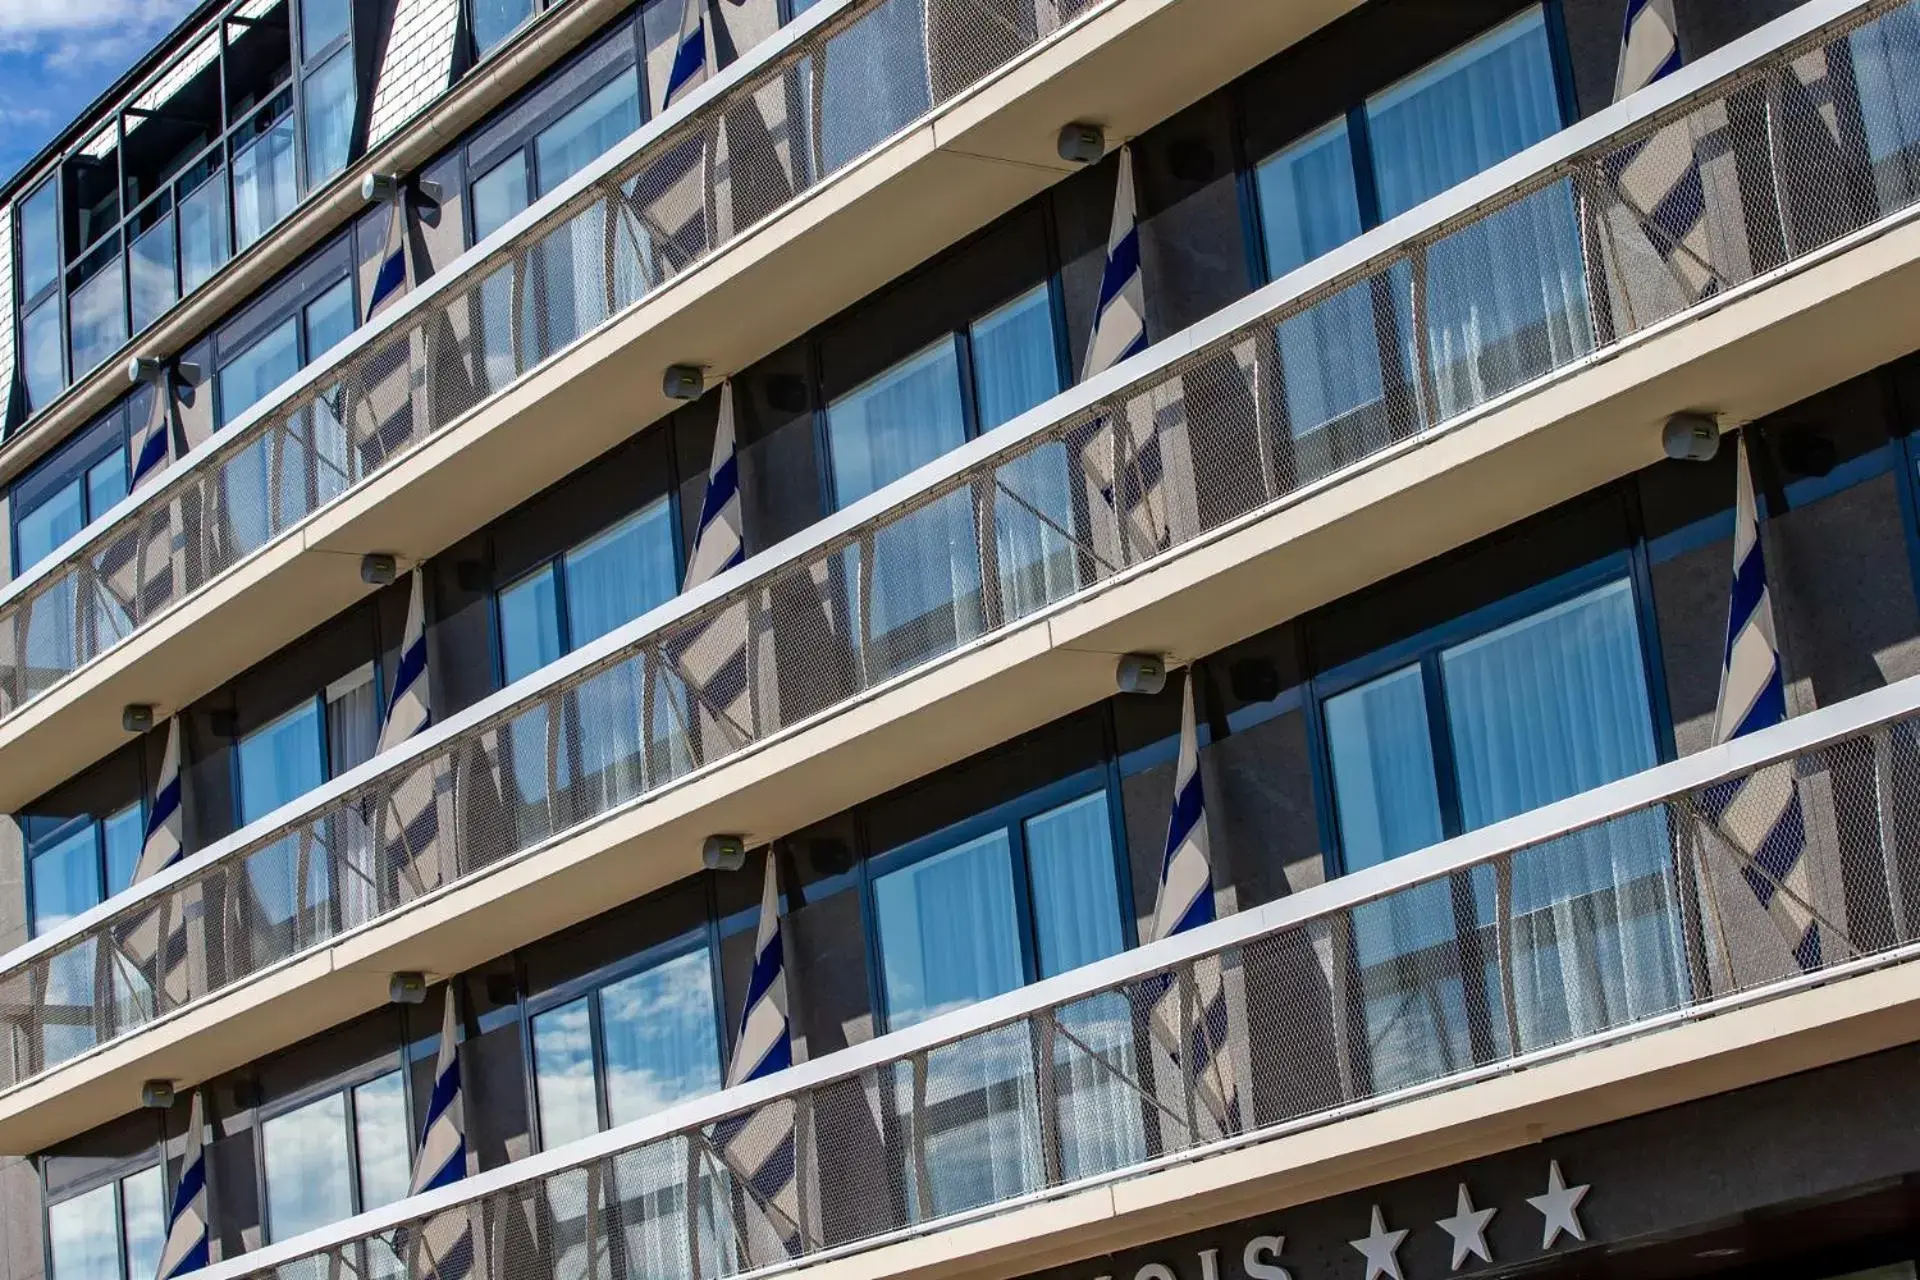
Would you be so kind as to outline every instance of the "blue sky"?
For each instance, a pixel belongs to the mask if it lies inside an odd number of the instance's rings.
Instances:
[[[10,177],[195,6],[195,0],[0,0],[0,179]]]

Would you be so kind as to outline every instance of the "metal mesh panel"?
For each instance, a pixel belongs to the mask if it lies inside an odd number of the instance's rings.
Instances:
[[[711,255],[946,100],[976,85],[1087,5],[1065,0],[856,0],[840,13],[675,129],[562,204],[335,366],[309,372],[304,386],[222,443],[217,454],[156,484],[134,514],[103,531],[67,559],[40,568],[33,586],[0,608],[0,717],[12,714],[422,443]]]
[[[1822,932],[1822,965],[1847,964],[1920,941],[1920,900],[1911,885],[1920,852],[1920,712],[1537,842],[1524,844],[1081,996],[912,1048],[875,1065],[869,1053],[758,1106],[499,1189],[274,1269],[282,1277],[378,1266],[383,1273],[431,1274],[428,1238],[472,1248],[479,1273],[508,1279],[654,1274],[718,1277],[763,1270],[1137,1169],[1172,1155],[1313,1122],[1364,1105],[1633,1032],[1658,1019],[1804,975],[1793,938],[1761,904],[1755,869],[1726,816],[1728,794],[1752,787],[1790,789],[1801,807],[1808,873],[1787,890]],[[791,1195],[770,1194],[732,1143],[756,1124],[763,1139],[790,1143]]]
[[[1920,81],[1915,9],[1873,7],[1453,222],[1045,428],[450,738],[417,748],[379,775],[160,890],[147,890],[90,931],[0,972],[8,1051],[0,1084],[11,1086],[646,796],[998,629],[1319,481],[1582,355],[1783,260],[1904,207],[1911,124],[1895,86]],[[1228,1115],[1220,1084],[1160,1066],[1145,1102],[1157,1116],[1185,1115],[1187,1140],[1371,1089],[1415,1082],[1781,973],[1737,939],[1766,932],[1698,810],[1675,806],[1625,822],[1355,912],[1191,979],[1173,1006],[1130,995],[1149,1040],[1178,1047],[1223,999],[1305,999],[1325,1052],[1296,1039],[1285,1071],[1244,1051],[1213,1062],[1253,1105]],[[143,538],[161,538],[160,583],[188,580],[216,549],[259,545],[264,526],[395,445],[381,432],[434,399],[413,394],[375,416],[369,394],[341,392],[227,453],[216,471],[177,478],[165,507],[86,591],[39,593],[15,620],[20,654],[122,624],[117,573],[150,560]],[[1012,1078],[976,1089],[987,1111],[971,1113],[942,1062],[872,1080],[865,1104],[883,1133],[910,1107],[929,1152],[970,1145],[946,1132],[982,1132],[1025,1153],[1019,1185],[1173,1142],[1162,1123],[1056,1151],[1071,1115],[1112,1088],[1115,1027],[1096,1009],[1030,1032],[1064,1102],[1034,1133],[1010,1121],[1028,1097]],[[556,244],[627,220],[642,189],[649,219],[672,218],[672,140],[639,171],[550,219],[465,296],[438,309],[414,351],[443,351],[484,389],[496,354],[519,369],[523,347],[602,304],[578,297],[572,312],[522,303],[534,259],[566,261]],[[1522,948],[1534,980],[1558,966],[1618,964],[1622,937],[1684,926],[1670,965],[1540,1008],[1500,958]],[[1891,848],[1888,772],[1912,753],[1890,747],[1851,773],[1872,782],[1866,796],[1806,780],[1803,807],[1833,833]],[[1849,880],[1824,912],[1851,954],[1905,940],[1920,889],[1857,894]],[[1690,854],[1668,873],[1651,864],[1606,889],[1566,890],[1595,840],[1647,848],[1684,838]],[[892,8],[877,8],[825,33],[767,82],[831,81]],[[1659,200],[1634,163],[1681,136],[1720,139],[1700,163],[1702,200]],[[895,1150],[890,1193],[915,1214],[948,1212],[957,1193]],[[870,1204],[815,1223],[823,1242],[864,1231]],[[1788,182],[1774,158],[1811,149],[1827,176]],[[296,432],[319,452],[271,448]],[[284,460],[325,454],[340,470]],[[1619,917],[1596,935],[1601,901]],[[1699,259],[1666,256],[1682,240]],[[1801,761],[1803,780],[1832,772]],[[612,223],[590,221],[611,200]]]

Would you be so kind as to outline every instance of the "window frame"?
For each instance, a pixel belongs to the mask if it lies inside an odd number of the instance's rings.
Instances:
[[[33,401],[26,371],[27,324],[30,314],[51,303],[59,336],[57,349],[60,365],[57,390],[47,404],[56,401],[71,384],[68,348],[70,340],[66,283],[67,272],[64,224],[66,199],[61,165],[57,164],[22,197],[14,201],[11,211],[13,223],[12,247],[16,264],[27,261],[25,239],[26,221],[23,211],[44,192],[50,193],[55,259],[51,279],[30,297],[26,292],[25,271],[15,272],[14,325],[16,362],[22,386],[28,390],[28,417],[47,406]]]
[[[43,1230],[43,1276],[55,1277],[51,1220],[54,1209],[108,1187],[112,1187],[116,1230],[114,1244],[120,1280],[146,1280],[143,1276],[129,1275],[129,1246],[125,1183],[157,1169],[160,1177],[162,1231],[174,1187],[170,1173],[164,1137],[163,1132],[137,1156],[103,1162],[106,1168],[65,1187],[57,1197],[49,1194],[44,1161],[34,1160],[41,1199],[41,1222]],[[86,1277],[85,1280],[104,1280],[99,1277]]]
[[[348,1164],[344,1174],[353,1208],[349,1217],[365,1211],[363,1200],[364,1175],[360,1157],[357,1090],[391,1075],[398,1076],[403,1101],[409,1164],[417,1155],[417,1121],[410,1075],[410,1064],[401,1045],[397,1045],[368,1062],[328,1078],[291,1091],[271,1103],[253,1108],[251,1126],[259,1223],[263,1244],[276,1242],[270,1207],[265,1128],[269,1123],[337,1096],[342,1097]]]
[[[314,0],[294,0],[297,11],[290,23],[297,147],[296,172],[297,189],[302,197],[352,166],[355,156],[355,139],[350,135],[341,167],[315,180],[313,159],[309,153],[310,140],[306,110],[308,81],[325,70],[336,56],[346,56],[350,64],[356,40],[357,6],[349,0],[341,0],[346,19],[344,30],[316,49],[307,50],[305,28],[308,6]],[[360,91],[358,67],[352,67],[356,116]]]

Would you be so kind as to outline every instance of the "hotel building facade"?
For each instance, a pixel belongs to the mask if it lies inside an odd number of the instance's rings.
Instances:
[[[0,192],[0,384],[0,1280],[706,1279],[749,1274],[1052,1280],[1437,1280],[1466,1273],[1913,1279],[1920,1252],[1920,247],[1920,0],[209,0]]]

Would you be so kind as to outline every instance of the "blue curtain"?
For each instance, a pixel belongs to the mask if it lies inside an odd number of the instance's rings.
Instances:
[[[1008,834],[1002,829],[876,879],[874,897],[890,1027],[899,1028],[1013,989],[1024,982]],[[1022,1192],[1033,1185],[1039,1169],[1037,1103],[1032,1086],[1031,1052],[1024,1026],[1013,1026],[977,1036],[928,1055],[925,1077],[917,1080],[911,1063],[894,1070],[895,1107],[907,1142],[904,1173],[916,1218],[952,1213]],[[932,1204],[922,1204],[914,1177],[916,1145],[924,1152]]]
[[[1443,415],[1458,413],[1590,349],[1582,260],[1570,186],[1562,182],[1440,240],[1429,250],[1426,340]],[[1558,94],[1542,11],[1536,6],[1368,101],[1366,108],[1382,217],[1392,218],[1550,135],[1562,127]]]
[[[925,70],[925,0],[887,0],[828,41],[824,54],[810,60],[814,73],[823,77],[816,101],[822,117],[815,123],[820,173],[831,174],[930,110],[930,95]]]
[[[861,547],[848,548],[844,562],[856,608],[867,613],[862,641],[877,648],[869,657],[880,676],[980,633],[979,558],[970,494],[960,490],[882,528],[872,539],[871,598],[860,597]],[[954,342],[944,339],[835,401],[828,409],[828,432],[837,507],[843,507],[959,446],[966,439],[958,360]]]
[[[1075,529],[1065,446],[1055,442],[1025,454],[998,468],[994,513],[997,566],[1003,610],[1008,618],[1018,618],[1073,591],[1078,586],[1077,558],[1071,534]],[[975,322],[969,331],[980,428],[989,431],[1059,393],[1061,388],[1050,295],[1041,285]]]
[[[1658,762],[1631,584],[1624,579],[1449,650],[1441,658],[1463,821],[1469,830],[1652,767]],[[1681,957],[1666,824],[1657,813],[1630,816],[1520,854],[1511,861],[1511,909],[1514,919],[1513,968],[1522,1037],[1529,1048],[1671,1008],[1679,997]],[[1490,878],[1475,876],[1479,917],[1486,924],[1495,918]]]

